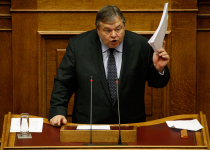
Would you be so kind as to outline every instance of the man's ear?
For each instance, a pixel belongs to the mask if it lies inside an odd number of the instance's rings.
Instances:
[[[96,29],[99,36],[99,28],[96,27]]]

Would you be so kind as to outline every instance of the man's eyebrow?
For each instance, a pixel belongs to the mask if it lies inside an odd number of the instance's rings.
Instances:
[[[121,25],[119,25],[115,28],[121,27]]]

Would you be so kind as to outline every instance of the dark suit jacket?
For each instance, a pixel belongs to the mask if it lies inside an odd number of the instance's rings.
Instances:
[[[51,106],[49,114],[49,119],[56,115],[62,115],[66,116],[67,112],[68,101],[75,91],[75,99],[73,111],[73,123],[80,123],[89,124],[90,122],[89,115],[90,117],[90,76],[94,76],[93,87],[93,118],[92,122],[96,124],[113,124],[118,123],[117,106],[117,101],[112,103],[105,74],[102,55],[101,44],[96,29],[81,34],[70,39],[64,56],[58,70],[58,74],[54,82],[54,87],[51,98]],[[159,88],[166,86],[169,79],[169,71],[166,65],[164,75],[160,75],[154,67],[152,62],[153,50],[147,42],[148,39],[129,31],[125,31],[125,35],[124,39],[123,48],[122,63],[119,81],[119,95],[121,119],[121,123],[133,123],[145,121],[144,91],[146,80],[149,86]]]

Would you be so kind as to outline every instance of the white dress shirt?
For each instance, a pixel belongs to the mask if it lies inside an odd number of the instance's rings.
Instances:
[[[118,47],[117,46],[113,52],[113,54],[115,58],[117,72],[117,76],[118,78],[120,77],[120,73],[122,61],[122,57],[123,45],[123,41]],[[109,47],[107,47],[101,40],[101,46],[103,59],[104,67],[106,75],[107,78],[108,68],[108,63],[107,65],[108,61],[109,55],[110,54]]]

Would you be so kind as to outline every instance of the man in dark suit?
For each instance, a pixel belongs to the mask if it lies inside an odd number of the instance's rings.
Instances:
[[[64,57],[59,67],[57,77],[55,78],[54,87],[51,98],[51,106],[49,116],[50,123],[54,126],[59,126],[67,122],[66,118],[68,102],[73,93],[75,92],[75,97],[72,122],[76,123],[89,124],[90,122],[90,76],[94,76],[93,87],[93,124],[114,124],[118,123],[117,103],[116,92],[116,87],[114,87],[114,95],[110,83],[110,64],[115,65],[113,73],[119,78],[119,95],[121,118],[121,123],[133,123],[145,121],[144,91],[146,80],[149,86],[159,88],[166,86],[168,82],[170,74],[166,65],[169,61],[170,57],[165,50],[164,47],[158,50],[159,54],[155,53],[149,44],[147,43],[148,39],[129,31],[125,30],[125,18],[119,9],[115,6],[104,6],[97,14],[96,19],[96,29],[94,30],[83,33],[70,39]]]

